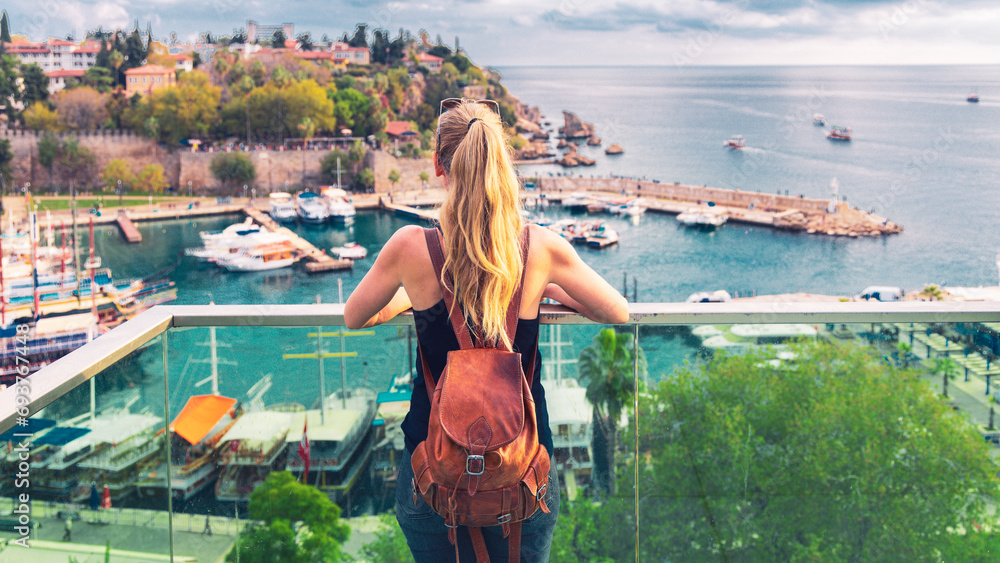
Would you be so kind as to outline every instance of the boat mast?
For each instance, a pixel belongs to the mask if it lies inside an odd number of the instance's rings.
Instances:
[[[2,239],[3,237],[2,232],[0,232],[0,326],[1,326],[6,324],[5,315],[6,300],[4,292],[3,267],[2,261],[3,257]]]
[[[40,301],[38,289],[37,249],[37,243],[39,236],[36,212],[30,212],[30,233],[32,248],[31,260],[32,266],[33,299],[34,307],[34,318],[36,322],[40,317]]]

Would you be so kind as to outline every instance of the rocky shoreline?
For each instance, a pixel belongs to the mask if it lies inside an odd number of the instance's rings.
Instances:
[[[527,106],[515,98],[516,131],[524,141],[516,143],[522,146],[515,151],[515,160],[526,162],[535,160],[550,159],[558,156],[550,147],[552,132],[544,128],[550,124],[545,121],[538,107]],[[567,150],[562,156],[551,161],[564,167],[593,166],[597,161],[576,152],[581,144],[593,147],[601,146],[603,140],[596,136],[595,126],[583,120],[573,112],[563,111],[564,124],[556,130],[556,136],[559,140],[556,146],[556,150]],[[613,144],[604,152],[609,155],[620,155],[624,150],[619,144]]]

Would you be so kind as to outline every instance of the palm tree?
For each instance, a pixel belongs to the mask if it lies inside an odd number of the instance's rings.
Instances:
[[[120,52],[114,49],[109,55],[109,62],[114,66],[115,70],[115,83],[118,84],[119,76],[118,72],[125,60],[124,55]]]
[[[948,380],[956,375],[958,370],[958,365],[952,357],[936,358],[932,365],[932,369],[933,373],[942,375],[942,393],[944,397],[948,398]]]
[[[944,293],[940,286],[933,284],[928,284],[920,291],[919,295],[926,298],[931,301],[939,301],[944,299]]]
[[[912,351],[912,346],[905,342],[900,341],[897,346],[899,359],[903,362],[903,367],[908,369],[909,365],[909,356]]]
[[[578,363],[580,383],[587,385],[585,397],[593,404],[593,445],[594,464],[592,481],[595,487],[595,494],[613,495],[615,491],[615,455],[617,447],[617,430],[624,409],[631,401],[636,389],[636,380],[633,375],[636,361],[640,375],[646,373],[646,361],[641,349],[637,349],[632,335],[605,328],[594,337],[593,344],[582,350]]]

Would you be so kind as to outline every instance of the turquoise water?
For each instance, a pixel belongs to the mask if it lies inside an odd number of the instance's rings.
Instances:
[[[636,223],[607,216],[622,238],[617,246],[602,250],[580,248],[581,256],[616,287],[636,288],[639,301],[678,301],[697,291],[721,289],[745,293],[817,292],[851,296],[868,285],[895,285],[918,290],[925,282],[955,285],[996,285],[1000,235],[994,227],[1000,212],[1000,75],[995,67],[918,67],[898,68],[828,67],[814,68],[501,68],[506,86],[526,103],[539,106],[556,127],[564,108],[595,124],[605,143],[619,142],[627,152],[619,158],[606,157],[600,149],[581,148],[598,160],[597,166],[572,173],[626,175],[767,192],[782,191],[829,198],[831,180],[836,177],[840,193],[860,208],[873,209],[907,228],[901,235],[879,239],[851,239],[790,233],[729,223],[713,233],[681,228],[671,216],[646,214]],[[199,245],[198,232],[221,229],[240,217],[140,224],[144,242],[128,246],[113,227],[97,229],[97,251],[118,276],[140,277],[173,265],[179,304],[241,304],[338,302],[338,278],[347,298],[392,232],[411,221],[378,212],[361,212],[352,226],[293,227],[299,234],[324,249],[354,240],[370,250],[353,272],[309,276],[297,268],[274,272],[230,273],[181,255],[184,248]],[[272,373],[277,381],[269,401],[294,400],[307,403],[319,394],[315,362],[281,360],[281,354],[314,350],[305,329],[228,329],[219,329],[219,340],[233,346],[218,353],[239,364],[220,367],[222,391],[236,396],[264,374]],[[360,354],[345,361],[349,384],[365,382],[381,389],[406,368],[405,332],[390,326],[369,337],[348,338],[346,347]],[[170,334],[171,407],[195,390],[192,382],[207,373],[207,365],[187,363],[188,358],[207,358],[207,328]],[[650,343],[652,374],[667,372],[674,363],[695,353],[692,343],[666,330]],[[832,144],[811,121],[815,112],[823,113],[831,123],[852,126],[855,137],[851,144]],[[327,392],[339,386],[340,361],[326,360]],[[587,344],[596,330],[592,327],[565,332],[578,348]],[[746,136],[747,151],[724,150],[721,143],[734,133]],[[555,166],[523,167],[524,175],[564,173]],[[969,105],[964,98],[975,87],[983,102]],[[548,208],[547,215],[561,217],[560,209]]]

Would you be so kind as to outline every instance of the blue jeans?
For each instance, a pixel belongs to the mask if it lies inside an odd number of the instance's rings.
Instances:
[[[439,515],[418,495],[416,505],[413,501],[411,455],[405,449],[399,467],[396,491],[396,516],[416,563],[438,563],[454,560],[455,548],[448,539],[448,531],[443,517]],[[550,471],[546,497],[546,503],[551,512],[547,514],[540,509],[522,523],[521,560],[527,563],[547,563],[553,535],[559,511],[560,496],[558,476],[553,466]],[[481,527],[491,562],[508,562],[508,545],[500,526]],[[460,562],[472,562],[476,560],[468,530],[465,526],[458,528],[457,539]]]

